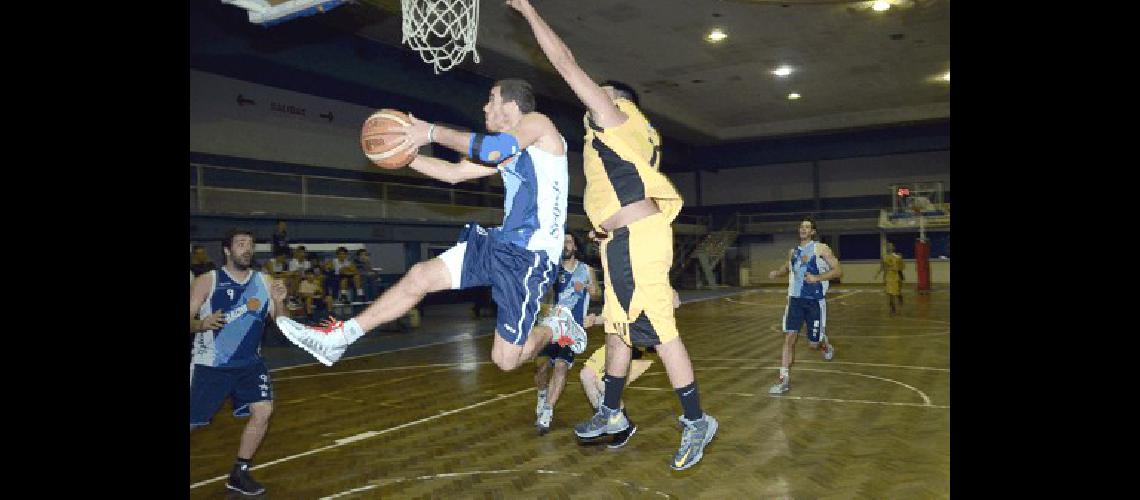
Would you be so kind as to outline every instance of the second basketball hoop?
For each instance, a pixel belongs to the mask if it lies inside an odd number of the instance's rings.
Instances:
[[[433,65],[436,74],[448,70],[462,62],[470,52],[474,62],[479,63],[479,55],[475,49],[479,14],[479,0],[401,0],[402,16],[402,42],[418,52],[424,62]]]

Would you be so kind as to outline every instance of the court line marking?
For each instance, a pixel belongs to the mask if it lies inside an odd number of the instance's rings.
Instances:
[[[491,364],[493,361],[482,361],[476,362],[471,362],[437,363],[433,364],[415,365],[355,370],[324,373],[276,378],[273,379],[274,382],[302,379],[332,376],[348,374],[367,373],[381,371],[406,370],[410,369],[440,367],[450,367],[468,364]]]
[[[939,332],[899,335],[840,335],[839,337],[829,336],[829,340],[837,338],[843,341],[847,340],[860,339],[889,338],[918,338],[948,336],[952,330],[947,330]],[[779,324],[773,324],[769,326],[768,332],[782,334],[784,333]],[[806,333],[799,333],[800,336],[806,336]]]
[[[470,334],[472,333],[461,334],[458,338],[415,346],[411,346],[397,349],[365,354],[342,358],[341,361],[374,356],[385,354],[417,349],[439,345],[448,344],[466,340],[471,340],[485,336],[492,335],[493,332],[482,334]],[[274,372],[307,366],[320,366],[320,362],[314,362],[270,369]]]
[[[285,382],[285,380],[293,380],[305,378],[328,377],[339,375],[346,375],[369,374],[376,371],[407,370],[412,370],[420,368],[452,368],[462,366],[466,364],[489,364],[493,361],[458,361],[460,362],[448,363],[412,364],[412,366],[376,368],[371,368],[364,370],[334,371],[329,374],[301,375],[290,377],[274,378],[274,382]],[[913,370],[944,371],[950,372],[950,368],[925,367],[914,367],[907,364],[873,363],[867,363],[852,361],[821,361],[799,360],[798,363],[829,364],[853,364],[853,366],[884,368],[899,368]],[[693,361],[740,361],[755,362],[756,358],[692,358]],[[283,403],[296,402],[292,400]]]
[[[444,411],[437,414],[378,431],[368,431],[334,441],[333,445],[328,445],[253,466],[250,470],[255,470],[314,454],[392,432],[499,401],[535,390],[532,386],[509,394],[500,394],[494,398],[456,409]],[[824,370],[808,368],[799,368],[798,371],[810,371],[853,375],[890,382],[907,388],[917,393],[924,400],[924,404],[841,399],[806,396],[771,396],[787,399],[814,400],[840,402],[877,404],[899,406],[912,406],[948,409],[950,406],[933,405],[927,395],[922,391],[907,384],[888,378],[839,370]],[[726,370],[765,369],[778,370],[780,367],[694,367],[694,370]],[[228,474],[193,483],[189,488],[193,489],[227,478]],[[641,390],[651,390],[670,391],[673,389],[635,387],[629,388]],[[643,376],[664,374],[664,372],[646,372]],[[727,393],[725,394],[748,395],[751,393]],[[380,371],[386,368],[371,369],[371,371]],[[352,372],[336,372],[339,374]],[[406,368],[404,367],[388,367],[392,368]]]
[[[951,370],[947,368],[901,365],[878,363],[850,362],[840,361],[823,361],[797,360],[796,363],[829,364],[839,364],[863,366],[883,367],[921,370],[949,372]],[[691,361],[734,361],[755,362],[756,358],[704,358],[692,357]]]
[[[797,396],[777,395],[745,393],[718,391],[715,394],[722,394],[751,397],[762,396],[767,396],[778,399],[816,400],[821,401],[852,403],[875,404],[895,406],[906,406],[928,408],[949,409],[949,406],[940,405],[898,402],[888,402],[868,400],[856,400],[807,396]],[[657,391],[676,391],[673,389],[635,386],[637,387],[626,387],[626,389]]]
[[[929,397],[922,391],[912,386],[896,380],[884,377],[840,370],[828,370],[809,368],[797,368],[797,371],[809,371],[827,373],[835,373],[851,375],[880,380],[896,384],[904,387],[918,394],[923,400],[925,404],[921,406],[933,406]],[[743,367],[693,367],[694,371],[717,370],[777,370],[781,367],[763,367],[745,366]],[[664,374],[666,372],[648,372],[641,375],[644,376]]]
[[[336,440],[333,445],[328,445],[278,459],[251,467],[250,470],[256,470],[342,446],[399,430],[482,406],[535,390],[534,386],[505,395],[501,394],[494,398],[459,408],[441,412],[437,414],[378,431],[368,431],[352,436]],[[228,478],[228,474],[197,482],[189,486],[191,490],[201,486]]]
[[[436,474],[412,477],[404,477],[388,479],[375,479],[370,484],[331,495],[322,497],[321,500],[330,500],[374,489],[381,486],[387,486],[409,481],[459,477],[487,474],[500,474],[526,472],[534,472],[540,474],[563,474],[578,477],[584,476],[584,474],[540,469],[534,471],[519,469],[501,469],[503,470],[476,471]],[[636,489],[644,493],[652,492],[659,496],[667,498],[673,498],[673,496],[660,491],[638,486],[628,482],[616,479],[604,479],[608,481],[616,482],[625,486]]]
[[[365,354],[342,358],[341,361],[356,359],[403,351],[423,348],[432,346],[448,344],[466,340],[472,340],[487,336],[494,335],[494,330],[486,333],[467,333],[453,339],[436,342],[415,346],[411,346],[397,349]],[[709,300],[728,298],[734,295],[738,295],[747,292],[744,290],[740,290],[731,295],[702,298],[698,299],[682,300],[682,305]],[[301,367],[312,366],[320,366],[320,362],[313,362],[276,368],[269,370],[271,372],[277,372]]]

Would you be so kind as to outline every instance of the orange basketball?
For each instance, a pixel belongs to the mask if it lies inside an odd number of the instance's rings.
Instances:
[[[398,169],[407,165],[417,156],[417,149],[405,149],[405,143],[402,136],[387,131],[393,128],[411,125],[407,115],[399,111],[390,109],[382,109],[372,114],[364,123],[361,133],[361,145],[364,153],[376,166],[387,169]]]

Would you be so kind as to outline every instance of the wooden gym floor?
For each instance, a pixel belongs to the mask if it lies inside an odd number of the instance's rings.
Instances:
[[[625,403],[639,431],[623,449],[578,445],[572,425],[592,414],[577,377],[582,360],[603,342],[601,327],[591,328],[586,353],[575,363],[555,412],[550,434],[539,437],[535,431],[533,364],[505,374],[489,362],[490,336],[343,360],[330,368],[315,364],[274,370],[275,410],[267,436],[254,459],[253,476],[267,487],[265,498],[949,498],[950,472],[949,407],[949,288],[919,296],[909,289],[901,316],[890,317],[882,288],[837,287],[829,294],[827,331],[838,352],[830,363],[799,339],[790,393],[781,397],[766,394],[777,375],[782,335],[778,332],[786,297],[783,289],[750,290],[734,296],[687,303],[677,311],[678,325],[694,365],[704,409],[720,420],[720,429],[699,465],[678,473],[667,466],[681,439],[676,419],[681,407],[655,354],[652,368],[625,390]],[[224,486],[245,420],[232,418],[228,402],[209,426],[190,433],[191,498],[235,497]]]

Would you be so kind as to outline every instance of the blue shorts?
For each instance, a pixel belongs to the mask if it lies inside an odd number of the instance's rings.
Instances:
[[[552,343],[546,345],[538,355],[541,356],[548,357],[551,365],[555,363],[556,360],[561,360],[566,363],[568,367],[572,367],[574,360],[574,354],[569,345],[565,346],[560,346],[556,343]]]
[[[785,333],[793,334],[798,333],[802,325],[807,324],[807,335],[809,342],[818,343],[825,332],[826,322],[826,299],[821,299],[790,297],[786,307],[783,322],[783,329]]]
[[[496,331],[504,340],[515,345],[522,345],[526,340],[536,320],[541,300],[551,286],[555,273],[554,265],[548,259],[545,252],[528,250],[517,245],[496,239],[491,232],[474,223],[466,225],[459,237],[458,244],[439,256],[451,273],[453,289],[487,286],[492,287],[492,297],[498,308]]]
[[[200,426],[209,424],[213,416],[221,407],[226,398],[230,397],[234,417],[245,417],[250,415],[249,404],[261,401],[272,401],[273,397],[272,383],[267,368],[262,360],[244,367],[214,367],[198,364],[193,365],[190,388],[190,426]]]

